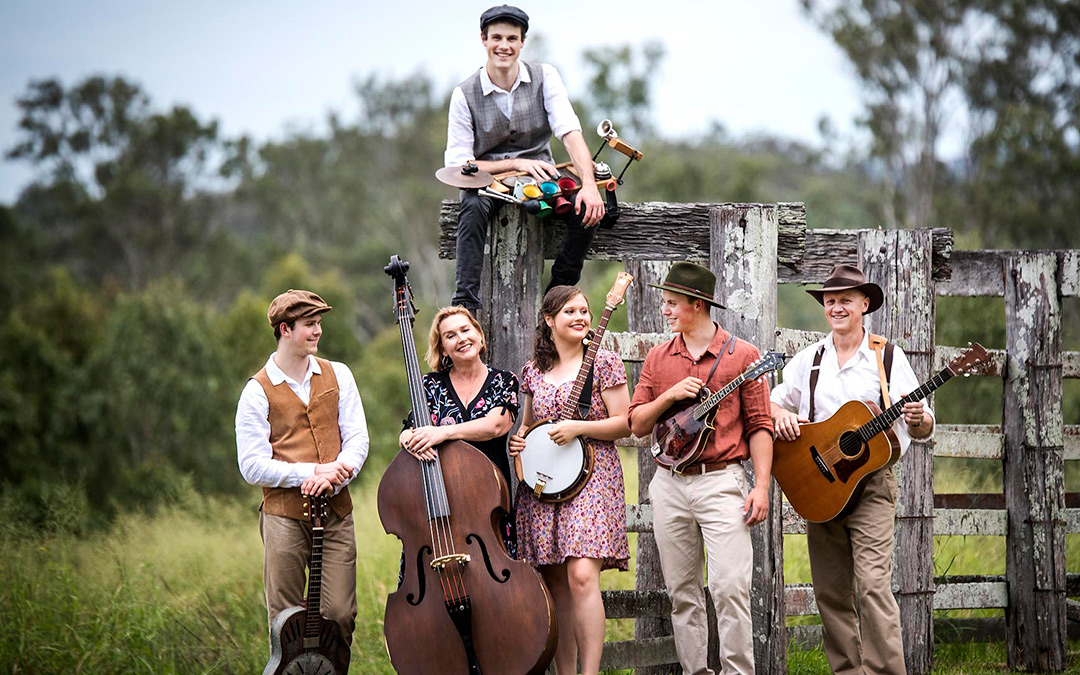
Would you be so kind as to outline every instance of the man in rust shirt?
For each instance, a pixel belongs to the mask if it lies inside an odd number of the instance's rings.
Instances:
[[[648,490],[653,507],[654,532],[666,585],[672,604],[672,621],[678,656],[687,675],[713,674],[706,661],[708,639],[703,584],[703,547],[707,555],[708,585],[716,610],[719,644],[724,673],[753,674],[754,668],[750,598],[752,547],[748,528],[767,517],[773,434],[768,387],[759,380],[752,380],[721,401],[715,413],[715,428],[699,459],[680,474],[659,466]],[[664,414],[681,408],[695,400],[704,385],[714,392],[735,379],[760,355],[755,346],[733,337],[710,318],[710,306],[723,307],[713,300],[716,278],[708,269],[689,263],[674,263],[663,284],[653,286],[662,289],[663,313],[676,337],[652,349],[647,356],[629,408],[631,428],[636,436],[648,436]],[[754,487],[750,490],[740,461],[751,458],[755,475]]]

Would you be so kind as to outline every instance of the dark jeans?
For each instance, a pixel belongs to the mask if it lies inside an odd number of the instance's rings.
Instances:
[[[493,198],[480,195],[477,190],[460,190],[460,211],[456,251],[456,289],[451,304],[464,306],[472,311],[481,308],[480,289],[488,227],[494,204]],[[566,233],[561,248],[553,264],[550,281],[545,291],[557,285],[575,285],[579,280],[586,253],[595,235],[596,227],[585,228],[581,224],[581,217],[576,211],[565,217]]]

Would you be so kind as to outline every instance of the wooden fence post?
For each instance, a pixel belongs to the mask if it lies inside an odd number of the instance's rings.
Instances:
[[[535,219],[526,215],[522,209],[507,205],[498,209],[490,224],[481,293],[482,307],[482,321],[487,336],[488,362],[495,367],[520,374],[524,363],[531,357],[540,296],[543,258],[539,225]]]
[[[710,210],[710,267],[718,279],[718,300],[728,308],[720,312],[720,324],[735,336],[753,343],[762,351],[774,348],[777,319],[777,247],[778,227],[776,206],[760,204],[726,204]],[[783,544],[781,508],[781,492],[775,482],[771,481],[769,518],[751,530],[754,552],[751,608],[754,625],[754,652],[756,673],[786,673],[786,620],[784,606]],[[751,485],[754,479],[752,468],[748,472]]]
[[[671,265],[670,261],[630,261],[626,263],[626,270],[636,278],[629,291],[627,306],[629,331],[637,333],[663,333],[670,331],[661,313],[661,290],[647,286],[648,283],[661,283]],[[658,553],[653,533],[638,533],[635,572],[635,590],[639,592],[656,591],[665,589]],[[641,640],[673,635],[670,617],[642,617],[635,620],[635,640]],[[656,465],[648,449],[643,447],[638,451],[638,504],[650,504],[648,487],[656,470]],[[679,675],[682,671],[678,663],[665,666],[637,668],[634,675]],[[628,372],[631,383],[636,385],[641,369],[641,363],[628,364]]]
[[[1007,361],[1003,407],[1005,435],[1004,488],[1008,516],[1007,555],[1008,606],[1006,610],[1006,629],[1009,667],[1048,671],[1064,670],[1067,648],[1065,588],[1066,579],[1064,490],[1060,281],[1057,275],[1057,258],[1052,252],[1017,252],[1007,257],[1004,263]]]
[[[933,441],[927,443],[913,442],[895,468],[899,486],[894,554],[893,584],[899,604],[907,672],[914,675],[929,674],[933,665],[933,609],[934,589],[933,562]],[[935,289],[931,278],[932,240],[930,230],[866,231],[860,232],[859,247],[861,264],[868,279],[883,287],[886,299],[882,308],[866,317],[866,329],[895,341],[904,341],[903,348],[919,382],[926,381],[932,373],[935,339]],[[895,398],[907,393],[895,390],[889,393]]]

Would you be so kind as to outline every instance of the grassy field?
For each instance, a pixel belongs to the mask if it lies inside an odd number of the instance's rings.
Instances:
[[[245,504],[192,497],[152,517],[135,514],[120,519],[110,531],[82,538],[71,535],[31,536],[10,526],[0,532],[0,616],[6,629],[0,632],[0,673],[260,673],[267,657],[261,575],[262,546],[257,531],[257,492]],[[368,480],[354,492],[358,550],[358,618],[353,651],[353,673],[392,674],[381,637],[384,599],[395,583],[399,550],[396,539],[383,534],[375,508],[375,480]],[[935,552],[936,573],[969,574],[1004,572],[1004,539],[989,537],[938,537]],[[1003,673],[1005,656],[1002,645],[947,645],[937,648],[937,672],[953,674]],[[787,536],[785,570],[789,583],[810,580],[803,538]],[[829,672],[821,651],[789,653],[789,672],[807,675]],[[633,566],[629,573],[606,572],[602,577],[604,588],[633,588]],[[632,638],[632,620],[608,621],[608,640]],[[625,455],[629,494],[637,494],[630,455]],[[1069,536],[1069,561],[1080,560],[1076,537]],[[954,479],[950,492],[979,488]]]

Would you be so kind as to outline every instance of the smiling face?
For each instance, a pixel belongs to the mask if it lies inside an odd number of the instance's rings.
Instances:
[[[581,292],[573,296],[552,316],[544,316],[545,321],[552,331],[553,337],[567,341],[581,340],[586,337],[591,327],[591,315],[586,297]]]
[[[486,25],[486,35],[482,33],[482,42],[486,50],[489,67],[506,70],[514,67],[517,63],[524,41],[521,27],[513,23],[497,21]]]
[[[824,307],[825,317],[834,333],[841,334],[848,334],[862,329],[862,318],[869,306],[869,297],[860,291],[852,289],[843,291],[825,292],[822,297],[822,303]]]
[[[318,343],[322,335],[321,314],[312,316],[300,318],[295,321],[294,326],[290,329],[288,324],[281,324],[281,338],[278,349],[298,357],[304,357],[316,354],[318,350]]]
[[[450,357],[455,366],[461,365],[479,359],[484,343],[481,335],[467,316],[462,313],[448,315],[439,322],[439,344],[441,355]]]
[[[662,290],[662,313],[672,332],[679,333],[687,332],[701,320],[702,313],[708,317],[704,302],[698,299],[693,299],[683,294],[670,291]]]

